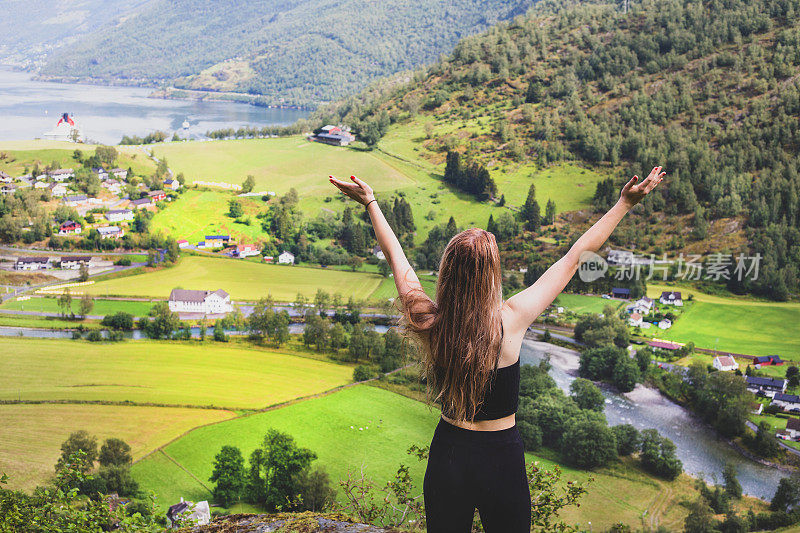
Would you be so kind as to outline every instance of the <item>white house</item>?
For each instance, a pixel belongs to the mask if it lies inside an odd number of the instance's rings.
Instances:
[[[800,436],[800,419],[794,418],[788,418],[786,426],[786,432],[794,441]]]
[[[180,182],[179,182],[175,179],[170,178],[163,181],[164,189],[177,190],[180,188]]]
[[[77,194],[73,195],[63,196],[62,200],[66,205],[74,207],[78,205],[87,201],[88,199],[86,195],[82,194]]]
[[[787,411],[795,410],[800,411],[800,396],[792,394],[776,393],[773,397],[771,405],[776,405]]]
[[[236,246],[233,253],[236,257],[243,258],[251,256],[259,255],[260,251],[257,245],[253,244],[241,244]]]
[[[382,260],[386,260],[385,255],[381,249],[380,246],[376,245],[372,250],[372,253],[377,259]]]
[[[738,368],[738,364],[733,357],[729,356],[719,356],[714,358],[712,363],[713,367],[720,371],[734,371]]]
[[[3,171],[0,171],[0,183],[12,183],[15,179],[10,175]]]
[[[681,292],[677,291],[664,291],[661,295],[659,300],[662,304],[669,305],[682,306],[682,301]]]
[[[98,178],[102,181],[104,181],[109,178],[109,174],[106,170],[101,167],[97,167],[92,169],[92,172],[96,174]]]
[[[117,239],[121,238],[125,234],[121,227],[115,226],[105,226],[103,227],[98,227],[97,230],[101,237],[101,239],[108,239],[112,238]]]
[[[89,256],[63,256],[59,258],[59,260],[61,269],[75,270],[79,269],[84,264],[87,268],[91,266],[93,257]]]
[[[284,251],[279,255],[278,259],[278,263],[281,264],[294,264],[295,260],[295,256],[290,252],[288,251]]]
[[[636,312],[632,313],[628,321],[630,326],[634,327],[641,326],[643,321],[641,314],[640,314]]]
[[[170,295],[168,304],[171,311],[177,313],[221,314],[231,313],[233,309],[229,295],[226,291],[219,289],[215,291],[197,290],[173,289]]]
[[[73,169],[55,169],[48,173],[51,178],[57,182],[61,182],[73,178],[75,174]]]
[[[110,171],[117,179],[124,180],[127,178],[127,170],[119,168],[115,168]]]
[[[658,327],[665,330],[671,328],[672,324],[671,320],[665,318],[658,322]]]
[[[51,184],[46,181],[36,181],[34,184],[34,188],[37,189],[42,189],[49,188]]]
[[[786,390],[787,384],[786,379],[751,376],[746,376],[746,386],[749,391],[764,396],[771,397],[777,393],[782,393]]]
[[[67,194],[67,188],[64,184],[60,183],[51,183],[50,186],[50,191],[52,196],[57,197],[61,197]]]
[[[652,311],[654,304],[654,300],[647,297],[642,297],[634,303],[633,310],[639,313],[644,316],[647,316]]]
[[[14,267],[17,270],[24,270],[28,271],[37,270],[44,270],[50,268],[50,261],[49,257],[43,256],[36,256],[32,257],[18,257]]]
[[[113,222],[130,221],[134,220],[134,214],[132,210],[126,209],[120,210],[111,210],[106,213],[105,217],[109,222]]]

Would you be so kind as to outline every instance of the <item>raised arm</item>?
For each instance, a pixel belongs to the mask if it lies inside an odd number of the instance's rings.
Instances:
[[[580,237],[565,255],[548,269],[534,284],[507,300],[505,305],[510,311],[510,326],[516,332],[524,332],[565,287],[585,259],[584,254],[588,252],[596,252],[605,242],[625,215],[663,180],[662,167],[655,167],[646,179],[639,183],[639,176],[635,176],[623,187],[619,201],[608,212]]]
[[[421,283],[406,257],[401,245],[380,209],[370,186],[354,176],[350,176],[353,183],[340,180],[330,176],[329,181],[349,197],[366,206],[379,244],[392,270],[398,294],[402,297],[412,290],[421,289]]]

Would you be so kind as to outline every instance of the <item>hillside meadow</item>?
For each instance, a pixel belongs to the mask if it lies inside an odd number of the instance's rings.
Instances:
[[[106,401],[245,409],[257,409],[296,398],[325,391],[351,382],[352,367],[296,356],[286,351],[250,348],[237,344],[155,341],[131,341],[113,345],[83,341],[3,338],[4,357],[0,360],[0,400]]]
[[[6,154],[6,158],[0,158],[0,171],[4,171],[14,176],[22,175],[26,167],[30,168],[35,164],[44,167],[56,162],[58,168],[71,168],[76,169],[80,166],[73,157],[75,150],[80,150],[84,157],[93,155],[97,145],[85,144],[78,144],[60,141],[30,140],[26,141],[0,141],[0,154]],[[155,163],[149,159],[146,153],[136,147],[129,147],[115,146],[118,152],[117,166],[124,168],[131,168],[136,175],[150,175],[156,168]]]
[[[377,274],[285,265],[272,265],[255,262],[193,255],[184,255],[175,266],[131,276],[109,279],[81,288],[85,292],[97,296],[134,296],[166,299],[174,288],[209,290],[223,289],[228,292],[233,300],[245,300],[254,301],[271,294],[276,301],[294,301],[298,293],[310,298],[320,289],[340,293],[345,299],[351,296],[358,299],[368,298],[381,283],[382,277]]]
[[[54,466],[60,454],[60,446],[72,432],[84,429],[97,437],[100,445],[105,438],[115,437],[123,439],[131,446],[134,460],[199,425],[216,422],[235,416],[232,411],[186,408],[74,404],[0,404],[0,426],[4,427],[0,435],[0,472],[4,472],[10,477],[9,488],[31,490],[38,484],[44,484],[54,473]]]
[[[155,302],[149,301],[116,300],[96,298],[93,301],[93,307],[89,314],[103,316],[119,312],[126,312],[136,317],[147,316]],[[60,313],[62,309],[58,306],[58,299],[54,297],[32,297],[24,300],[10,299],[0,305],[0,312],[4,309],[32,312]],[[73,299],[71,308],[73,312],[78,313],[80,308],[80,299],[76,295]]]
[[[669,330],[656,332],[659,338],[684,342],[693,342],[700,347],[753,355],[764,355],[777,354],[786,360],[800,361],[800,339],[791,328],[791,324],[800,324],[800,304],[793,302],[770,302],[741,297],[712,295],[689,287],[648,284],[648,295],[656,299],[664,290],[680,290],[684,299],[692,294],[693,302],[687,306],[679,318]]]

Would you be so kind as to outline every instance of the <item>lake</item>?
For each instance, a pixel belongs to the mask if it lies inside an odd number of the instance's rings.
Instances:
[[[118,144],[123,135],[145,135],[160,129],[170,134],[178,130],[181,137],[200,137],[210,130],[248,126],[288,125],[308,115],[308,111],[263,108],[241,103],[158,99],[146,97],[153,91],[149,88],[103,86],[34,81],[29,73],[17,72],[0,67],[0,140],[25,140],[38,138],[55,126],[62,113],[70,113],[87,142],[93,141],[105,144]],[[181,127],[184,121],[190,122],[186,130]]]

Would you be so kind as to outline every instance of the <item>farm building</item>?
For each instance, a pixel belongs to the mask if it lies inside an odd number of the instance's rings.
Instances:
[[[659,299],[662,304],[668,305],[683,306],[682,301],[681,292],[677,291],[663,291]]]
[[[0,188],[0,193],[1,193],[5,195],[11,195],[15,193],[18,188],[16,185],[12,184],[8,184],[4,183]]]
[[[190,244],[189,244],[188,240],[184,239],[179,239],[177,242],[178,247],[181,249],[188,248]]]
[[[116,226],[107,226],[103,227],[98,227],[97,230],[101,237],[101,239],[119,239],[124,235],[124,231],[120,227]]]
[[[770,355],[766,356],[759,356],[755,357],[753,361],[755,365],[765,366],[763,365],[772,366],[779,366],[784,364],[784,361],[777,355]]]
[[[91,169],[93,173],[97,175],[98,178],[102,181],[103,181],[109,178],[109,174],[106,170],[101,167],[96,167]]]
[[[331,125],[326,125],[315,132],[315,135],[311,138],[315,141],[338,146],[345,146],[354,141],[355,137],[350,132],[345,130],[340,127]]]
[[[260,254],[260,250],[259,250],[257,245],[253,244],[241,244],[234,247],[232,255],[236,257],[243,258],[258,255]]]
[[[786,379],[749,376],[745,378],[747,389],[752,392],[757,393],[761,392],[762,394],[770,396],[776,393],[782,393],[786,390],[787,384]]]
[[[178,190],[180,187],[180,182],[178,182],[178,180],[173,179],[169,178],[171,179],[165,179],[163,183],[165,188],[167,189],[174,190]]]
[[[231,313],[233,310],[229,295],[226,291],[219,289],[215,291],[197,290],[173,289],[170,295],[168,304],[171,311],[177,313],[222,314]]]
[[[91,263],[93,258],[90,256],[62,256],[59,260],[61,270],[62,269],[67,269],[72,270],[79,269],[83,265],[89,267]]]
[[[50,261],[49,257],[43,256],[35,256],[33,257],[18,257],[14,267],[17,270],[22,270],[29,271],[50,269]]]
[[[138,209],[145,208],[150,205],[152,204],[150,198],[142,198],[131,201],[131,205],[134,209]]]
[[[10,175],[3,171],[0,171],[0,183],[12,183],[15,179]]]
[[[110,222],[132,221],[135,217],[133,211],[126,209],[122,209],[120,210],[110,210],[105,214],[105,218]]]
[[[667,350],[677,350],[683,347],[681,344],[667,341],[648,341],[647,344],[652,347],[655,348]]]
[[[771,405],[776,405],[787,411],[791,411],[795,410],[800,411],[800,396],[793,394],[775,393],[772,400]]]
[[[152,204],[154,204],[159,201],[165,200],[166,198],[166,193],[162,190],[156,190],[148,193],[148,196]]]
[[[294,264],[295,260],[295,255],[288,251],[284,251],[279,255],[278,260],[278,264]]]
[[[658,326],[659,328],[664,330],[669,329],[672,325],[672,323],[670,319],[665,318],[660,321],[659,320]]]
[[[624,288],[614,287],[611,292],[611,296],[615,298],[619,298],[626,299],[630,298],[630,289]]]
[[[800,419],[794,418],[788,418],[786,426],[786,433],[793,439],[797,439],[800,435]]]
[[[80,234],[82,231],[82,224],[69,220],[61,224],[59,228],[59,235],[67,235]]]
[[[719,356],[714,358],[712,364],[715,369],[722,371],[734,371],[738,368],[738,364],[733,357],[729,356]]]
[[[220,248],[226,246],[231,241],[231,237],[228,235],[205,235],[204,248]]]

